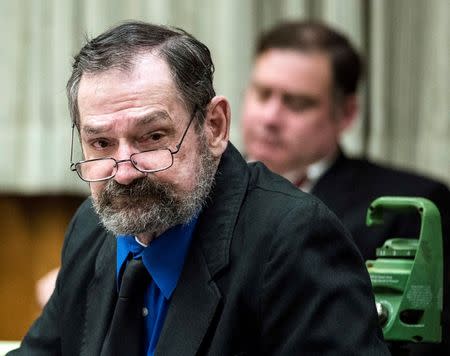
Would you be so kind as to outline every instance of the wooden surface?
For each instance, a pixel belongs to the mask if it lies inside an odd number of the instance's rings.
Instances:
[[[61,248],[66,228],[74,212],[84,198],[72,196],[52,196],[32,197],[0,196],[0,225],[2,232],[0,238],[0,340],[20,340],[40,311],[35,292],[36,282],[46,273],[59,265]]]

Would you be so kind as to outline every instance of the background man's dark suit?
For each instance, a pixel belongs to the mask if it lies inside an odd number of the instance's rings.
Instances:
[[[299,355],[382,355],[387,354],[376,319],[368,276],[351,238],[334,215],[317,199],[298,190],[282,178],[271,173],[260,164],[248,165],[230,144],[221,161],[215,187],[208,205],[202,212],[180,280],[172,299],[157,350],[157,355]],[[63,250],[62,267],[53,296],[23,342],[22,354],[98,355],[111,318],[116,297],[115,272],[115,239],[102,228],[89,200],[79,210],[70,225]]]
[[[366,215],[368,207],[373,200],[381,196],[419,196],[427,198],[434,202],[440,210],[443,227],[444,265],[444,326],[445,352],[449,351],[448,337],[450,318],[448,307],[450,296],[449,290],[450,250],[449,240],[450,236],[450,191],[446,186],[438,182],[420,176],[374,164],[366,160],[350,159],[341,153],[337,160],[319,180],[310,193],[320,198],[340,219],[350,231],[365,260],[375,258],[375,249],[381,246],[386,239],[396,237],[415,237],[419,236],[420,220],[419,214],[399,215],[387,215],[382,226],[372,227],[366,227]]]

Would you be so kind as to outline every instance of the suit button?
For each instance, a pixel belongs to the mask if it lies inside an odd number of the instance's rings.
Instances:
[[[148,309],[145,307],[142,308],[142,313],[143,317],[146,317],[148,314]]]

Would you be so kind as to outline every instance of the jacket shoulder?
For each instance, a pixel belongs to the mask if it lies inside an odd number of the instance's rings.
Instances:
[[[441,182],[435,179],[417,173],[410,170],[395,168],[390,166],[377,163],[364,159],[348,159],[347,167],[353,167],[353,169],[367,178],[371,177],[374,180],[385,180],[386,184],[392,183],[396,186],[402,186],[406,188],[413,187],[417,190],[447,189],[447,187]]]
[[[341,223],[337,219],[334,213],[319,199],[313,195],[302,191],[296,187],[286,179],[270,171],[261,163],[249,164],[250,177],[244,209],[240,212],[253,218],[258,216],[262,217],[261,223],[267,224],[271,222],[275,224],[286,220],[286,217],[295,215],[295,222],[307,226],[313,221],[324,218],[340,227]]]

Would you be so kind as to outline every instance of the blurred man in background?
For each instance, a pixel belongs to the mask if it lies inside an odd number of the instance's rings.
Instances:
[[[365,260],[375,258],[375,251],[387,238],[419,236],[419,218],[390,215],[380,227],[366,227],[365,220],[368,207],[375,198],[382,196],[421,196],[432,200],[440,210],[444,224],[444,252],[446,263],[444,270],[448,272],[450,193],[447,187],[440,183],[420,176],[379,165],[364,159],[351,159],[345,155],[340,144],[341,136],[354,122],[358,112],[357,90],[362,70],[362,59],[347,38],[336,31],[318,22],[290,22],[279,24],[262,35],[257,42],[254,66],[243,104],[242,123],[245,154],[249,160],[262,161],[272,170],[288,179],[299,188],[320,198],[341,220],[350,231]],[[445,311],[443,335],[447,338],[449,318]],[[448,285],[448,273],[445,272],[445,285]],[[450,297],[446,291],[444,301]]]

